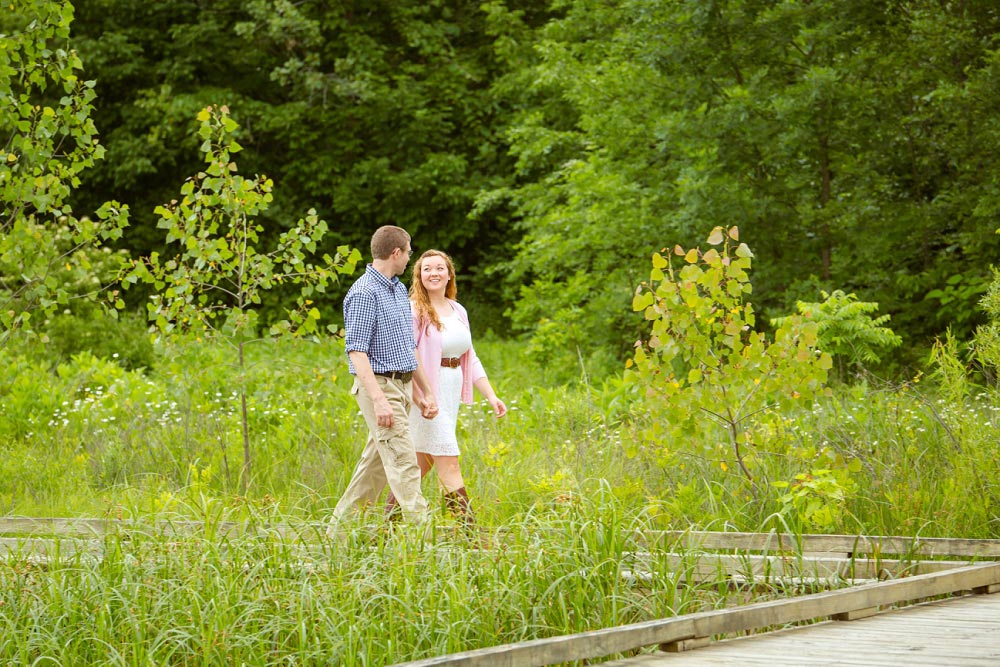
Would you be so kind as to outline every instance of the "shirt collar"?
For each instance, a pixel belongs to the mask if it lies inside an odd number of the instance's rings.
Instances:
[[[366,273],[373,279],[382,284],[390,289],[394,289],[400,282],[398,276],[394,276],[390,279],[373,267],[373,264],[366,264]]]

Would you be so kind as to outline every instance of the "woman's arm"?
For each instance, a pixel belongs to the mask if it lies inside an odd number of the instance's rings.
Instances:
[[[497,418],[503,417],[507,412],[507,408],[503,401],[498,398],[491,384],[486,376],[482,376],[475,381],[474,385],[489,403],[493,409],[494,413]]]

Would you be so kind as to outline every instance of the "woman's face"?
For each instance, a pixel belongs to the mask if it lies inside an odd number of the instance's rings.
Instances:
[[[447,262],[443,257],[433,255],[423,259],[421,263],[420,272],[420,279],[423,286],[427,292],[431,294],[444,293],[450,278]]]

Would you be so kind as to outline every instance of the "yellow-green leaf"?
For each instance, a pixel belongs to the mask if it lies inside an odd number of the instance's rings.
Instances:
[[[654,296],[649,292],[643,292],[642,293],[638,293],[634,296],[632,305],[634,313],[643,310],[644,310],[654,302]]]
[[[723,231],[721,227],[715,227],[712,231],[707,240],[707,243],[711,245],[717,245],[721,244],[724,240],[724,236]]]

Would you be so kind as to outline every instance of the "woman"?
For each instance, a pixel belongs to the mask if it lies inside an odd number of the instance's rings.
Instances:
[[[439,483],[444,492],[445,505],[470,529],[475,523],[458,460],[459,454],[456,431],[460,403],[472,404],[474,386],[490,404],[497,418],[502,417],[508,412],[505,404],[497,397],[472,346],[470,326],[466,310],[455,299],[457,293],[454,266],[446,253],[429,249],[415,262],[410,295],[418,362],[425,375],[428,387],[435,392],[440,412],[434,419],[425,419],[417,408],[411,410],[410,427],[421,475],[425,475],[436,465]],[[390,493],[386,508],[387,515],[392,516],[397,507],[395,499]],[[422,394],[415,397],[414,406],[421,404]]]

